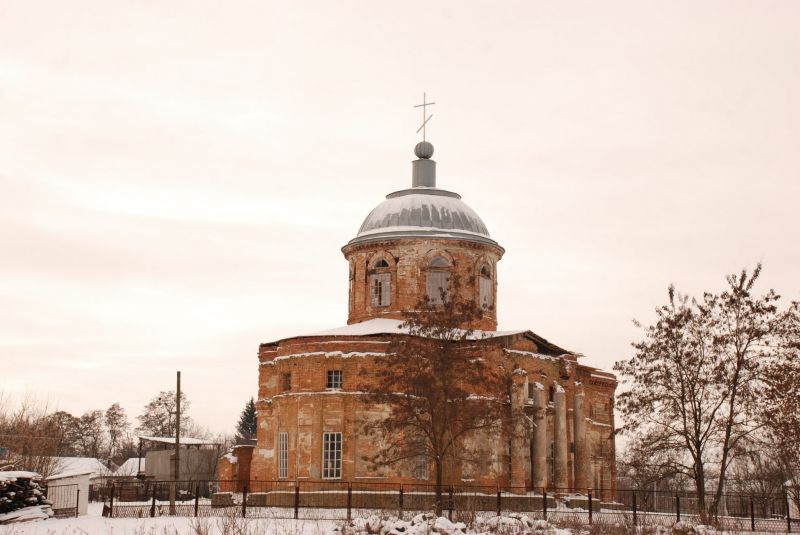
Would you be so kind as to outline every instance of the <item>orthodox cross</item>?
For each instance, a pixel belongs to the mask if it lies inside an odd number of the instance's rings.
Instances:
[[[426,93],[423,93],[423,103],[413,107],[417,108],[421,107],[423,112],[423,122],[416,132],[417,134],[421,129],[423,132],[423,141],[427,140],[426,139],[426,125],[428,121],[432,118],[432,114],[426,118],[427,113],[426,108],[427,106],[436,104],[433,102],[426,102]]]

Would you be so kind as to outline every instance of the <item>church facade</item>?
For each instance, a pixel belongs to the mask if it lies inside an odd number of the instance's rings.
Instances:
[[[360,432],[360,420],[381,417],[381,409],[365,405],[355,384],[368,373],[376,357],[383,357],[394,336],[401,336],[402,311],[413,308],[423,294],[433,301],[444,298],[454,276],[467,283],[459,285],[462,298],[473,300],[482,308],[482,316],[466,327],[480,330],[484,358],[514,368],[511,405],[534,422],[527,436],[475,438],[481,461],[475,464],[448,463],[445,484],[497,485],[518,488],[584,492],[589,488],[613,490],[615,483],[614,409],[615,375],[579,363],[579,354],[564,349],[529,330],[497,331],[497,265],[505,251],[491,236],[482,220],[457,194],[437,187],[433,146],[424,140],[415,147],[416,160],[412,164],[412,187],[392,193],[367,216],[355,238],[341,249],[349,265],[348,325],[336,329],[260,344],[259,353],[257,446],[248,455],[247,479],[406,483],[431,483],[434,470],[422,459],[377,468],[365,459],[374,452],[374,441]]]

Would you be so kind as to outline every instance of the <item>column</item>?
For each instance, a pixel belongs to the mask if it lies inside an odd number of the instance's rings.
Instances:
[[[554,485],[558,492],[565,492],[568,488],[569,484],[568,467],[568,447],[567,424],[566,397],[564,389],[560,385],[556,385],[554,395],[554,446],[555,450],[554,469]]]
[[[510,486],[517,487],[523,493],[525,489],[525,464],[524,460],[526,440],[525,440],[524,407],[527,396],[527,372],[521,369],[516,369],[513,374],[512,379],[511,406],[513,422],[512,426],[511,449],[511,463]]]
[[[575,452],[574,453],[574,477],[575,487],[578,492],[584,492],[591,484],[590,478],[589,461],[586,433],[586,425],[584,408],[585,394],[583,390],[576,383],[576,391],[574,397],[573,411],[574,437]]]
[[[538,382],[534,384],[534,400],[535,410],[533,419],[535,426],[533,433],[533,475],[532,486],[536,488],[545,488],[547,484],[547,420],[546,416],[547,412],[547,405],[545,391],[543,385]]]

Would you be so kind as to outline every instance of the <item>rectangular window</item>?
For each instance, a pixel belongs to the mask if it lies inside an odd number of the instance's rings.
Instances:
[[[444,291],[444,298],[447,299],[450,274],[446,271],[429,271],[427,275],[427,293],[430,303],[435,304],[441,304]]]
[[[422,435],[420,435],[415,438],[414,445],[415,449],[418,453],[414,458],[414,465],[413,476],[415,479],[426,480],[428,479],[428,458],[424,453],[426,449],[426,442]]]
[[[343,374],[342,370],[327,370],[327,376],[326,389],[341,389],[343,382]]]
[[[484,309],[489,309],[492,305],[492,280],[486,277],[481,276],[480,279],[479,286],[481,307]]]
[[[280,432],[278,435],[278,478],[288,478],[288,433],[284,432]]]
[[[282,382],[282,389],[284,392],[292,390],[291,389],[291,373],[284,373],[282,377],[283,381]]]
[[[528,399],[533,399],[535,396],[535,386],[533,382],[529,382],[528,385],[528,390],[527,395]]]
[[[389,306],[391,303],[391,273],[379,273],[370,276],[371,298],[371,305],[377,307]]]
[[[423,455],[415,456],[414,478],[421,480],[428,480],[428,461],[427,457]]]
[[[341,478],[342,455],[342,433],[338,432],[324,432],[323,437],[323,479],[337,479]]]

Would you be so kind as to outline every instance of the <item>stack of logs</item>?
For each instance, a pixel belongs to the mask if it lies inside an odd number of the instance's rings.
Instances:
[[[0,471],[0,515],[23,508],[41,505],[50,505],[39,485],[39,475],[33,472],[17,471]]]

